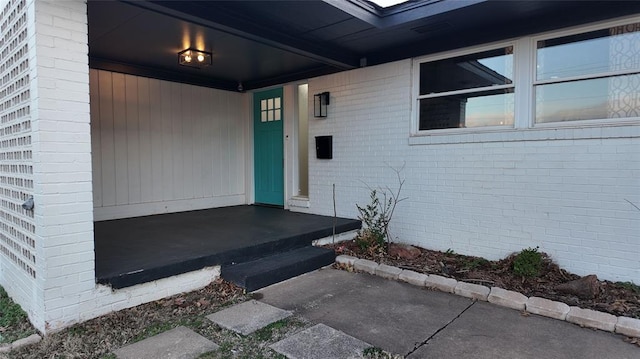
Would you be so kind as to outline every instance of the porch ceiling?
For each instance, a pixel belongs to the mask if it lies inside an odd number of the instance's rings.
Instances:
[[[365,65],[371,65],[558,28],[621,16],[640,13],[640,1],[630,1],[414,0],[384,9],[364,0],[236,1],[162,1],[88,0],[88,11],[90,67],[235,91],[241,82],[243,91],[350,69]],[[190,68],[178,65],[177,53],[189,47],[213,52],[213,65],[202,69]]]

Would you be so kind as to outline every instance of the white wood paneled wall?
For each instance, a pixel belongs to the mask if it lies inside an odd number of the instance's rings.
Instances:
[[[91,121],[94,208],[94,220],[100,220],[206,208],[246,203],[245,190],[245,136],[246,114],[242,94],[92,69],[90,73]]]

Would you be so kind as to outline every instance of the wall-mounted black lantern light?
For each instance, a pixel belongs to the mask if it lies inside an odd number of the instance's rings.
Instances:
[[[201,68],[212,64],[212,54],[213,53],[194,49],[190,48],[182,51],[178,53],[179,57],[179,65]]]
[[[324,93],[314,94],[314,117],[318,118],[322,118],[327,117],[327,108],[330,102],[330,92],[322,92]]]

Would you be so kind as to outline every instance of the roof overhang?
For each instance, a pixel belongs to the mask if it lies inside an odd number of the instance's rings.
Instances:
[[[524,0],[502,1],[478,0],[411,0],[385,9],[365,0],[177,1],[88,0],[90,67],[235,91],[260,88],[365,66],[369,66],[412,57],[554,29],[640,13],[640,2],[626,1],[528,1]],[[178,64],[177,53],[189,47],[213,53],[212,65],[205,68],[187,68]]]

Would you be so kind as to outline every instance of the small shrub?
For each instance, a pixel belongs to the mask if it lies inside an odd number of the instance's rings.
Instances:
[[[385,243],[386,233],[388,222],[381,204],[376,190],[372,190],[370,194],[370,203],[363,207],[356,205],[357,208],[360,214],[359,217],[363,224],[363,228],[359,232],[356,238],[356,243],[360,249],[366,251],[374,248],[383,247]]]
[[[527,277],[538,277],[542,268],[543,263],[543,259],[542,254],[538,251],[538,247],[534,248],[528,248],[523,250],[519,253],[516,256],[513,263],[513,270],[515,274],[520,276]]]
[[[397,190],[393,192],[389,187],[378,190],[371,188],[370,197],[370,203],[364,206],[356,205],[359,214],[358,218],[362,223],[362,229],[358,231],[355,241],[360,250],[374,254],[385,254],[391,241],[391,235],[389,229],[390,223],[397,205],[406,198],[399,198],[404,182],[400,175],[402,169],[393,169],[396,174],[399,184]]]
[[[371,254],[384,253],[385,251],[385,242],[384,238],[366,228],[360,231],[354,241],[361,251]]]

